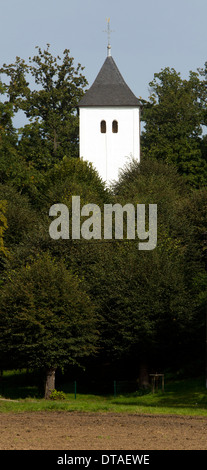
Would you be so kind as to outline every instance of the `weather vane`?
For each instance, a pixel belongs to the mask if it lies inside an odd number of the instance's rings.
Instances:
[[[107,30],[102,31],[106,33],[107,33],[108,37],[108,47],[107,45],[108,52],[108,56],[111,56],[111,46],[110,41],[111,37],[111,33],[114,32],[114,31],[110,29],[110,18],[107,18]]]

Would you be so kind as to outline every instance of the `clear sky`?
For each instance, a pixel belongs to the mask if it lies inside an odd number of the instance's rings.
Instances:
[[[171,67],[181,74],[182,78],[187,78],[190,70],[196,71],[198,67],[202,67],[207,59],[207,30],[206,26],[207,12],[207,0],[132,0],[1,0],[0,17],[0,64],[14,62],[17,55],[27,61],[29,56],[35,55],[35,46],[45,47],[48,42],[51,46],[51,54],[62,56],[64,49],[69,48],[76,64],[81,63],[85,68],[84,73],[91,86],[104,61],[107,53],[107,35],[103,32],[107,26],[106,19],[110,17],[111,27],[114,31],[111,35],[112,55],[123,77],[137,97],[148,99],[149,95],[148,85],[155,73],[166,67]]]

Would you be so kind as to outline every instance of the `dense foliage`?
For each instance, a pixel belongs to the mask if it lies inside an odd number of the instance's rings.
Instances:
[[[144,131],[142,137],[142,147],[143,153],[149,157],[157,159],[176,166],[180,174],[184,175],[188,183],[195,187],[200,187],[206,185],[207,175],[207,156],[205,148],[205,134],[202,126],[206,126],[206,86],[203,80],[200,80],[199,73],[191,72],[188,80],[183,80],[180,75],[173,69],[166,68],[159,73],[154,74],[154,79],[150,83],[151,94],[148,102],[143,102],[143,120],[145,124]]]
[[[51,56],[48,46],[43,52],[39,47],[37,55],[29,59],[29,65],[18,57],[15,63],[1,67],[1,77],[6,76],[5,83],[0,83],[0,197],[0,355],[1,367],[29,367],[46,370],[48,374],[58,368],[68,370],[73,374],[74,367],[86,368],[88,375],[92,369],[98,379],[107,363],[106,376],[116,373],[116,378],[140,377],[140,384],[146,383],[146,375],[142,372],[184,369],[195,373],[204,369],[206,287],[207,283],[205,256],[207,246],[204,235],[207,225],[207,143],[204,131],[207,124],[206,102],[207,65],[198,73],[190,72],[189,80],[183,80],[175,70],[167,68],[156,74],[150,84],[152,92],[148,102],[143,102],[142,163],[132,161],[122,172],[118,181],[111,190],[107,189],[94,168],[88,163],[78,158],[78,124],[77,105],[87,83],[79,63],[76,69],[67,49],[62,60]],[[138,240],[52,240],[49,235],[49,208],[56,203],[65,203],[71,212],[72,195],[80,195],[81,205],[92,203],[103,209],[104,204],[157,204],[158,214],[158,240],[156,249],[148,251],[138,251]],[[28,122],[20,129],[14,128],[14,117],[19,110],[25,113]],[[34,82],[35,90],[29,85],[30,77]]]

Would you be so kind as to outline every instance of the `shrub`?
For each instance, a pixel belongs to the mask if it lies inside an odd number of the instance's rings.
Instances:
[[[56,389],[52,390],[52,391],[49,398],[52,400],[65,400],[66,398],[66,397],[65,393],[61,391],[58,391]]]

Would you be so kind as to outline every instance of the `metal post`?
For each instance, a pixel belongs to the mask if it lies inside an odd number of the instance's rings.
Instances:
[[[152,392],[154,395],[155,387],[155,377],[153,374],[153,381]]]
[[[164,392],[164,373],[162,376],[162,392]]]
[[[75,400],[76,398],[76,392],[77,390],[76,381],[74,382],[75,388]]]

